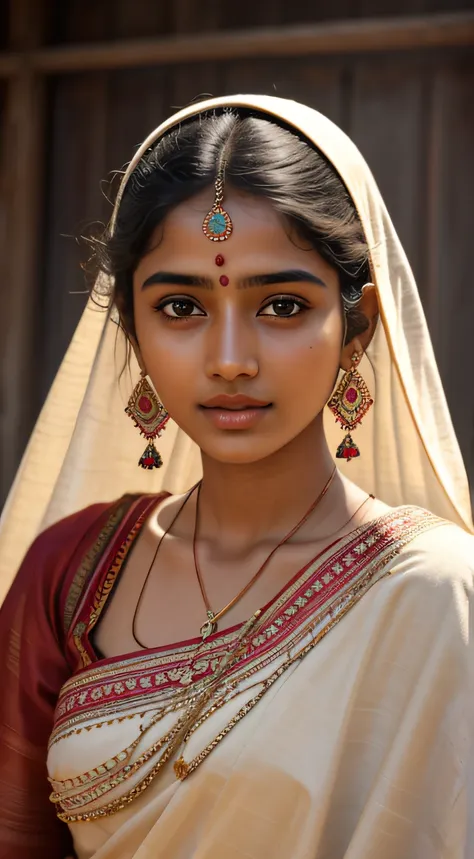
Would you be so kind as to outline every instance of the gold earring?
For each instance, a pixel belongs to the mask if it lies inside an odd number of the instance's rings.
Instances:
[[[160,437],[169,418],[169,414],[157,397],[142,371],[142,377],[135,387],[132,393],[125,411],[143,436],[148,440],[148,444],[138,462],[139,467],[150,470],[161,467],[163,463],[160,455],[153,442],[155,438]]]
[[[360,456],[360,450],[352,438],[351,432],[359,425],[373,403],[369,390],[364,380],[358,371],[357,367],[364,353],[355,352],[351,357],[352,365],[350,370],[346,371],[336,391],[329,401],[328,406],[335,416],[336,422],[340,423],[346,434],[336,451],[336,458],[341,458],[349,461],[353,458]]]

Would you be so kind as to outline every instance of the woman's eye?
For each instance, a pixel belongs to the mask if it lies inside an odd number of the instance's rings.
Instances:
[[[306,309],[305,305],[291,298],[282,298],[280,299],[275,299],[260,311],[259,315],[283,317],[288,317],[297,315],[302,311]]]
[[[175,299],[162,304],[157,307],[157,310],[161,311],[165,316],[172,318],[187,318],[193,316],[203,316],[204,314],[196,304],[189,299],[182,298],[184,299]]]

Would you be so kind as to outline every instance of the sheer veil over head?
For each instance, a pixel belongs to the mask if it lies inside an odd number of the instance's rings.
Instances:
[[[357,148],[337,126],[313,109],[285,99],[262,96],[235,96],[208,100],[181,110],[152,132],[135,155],[123,179],[115,210],[131,173],[146,150],[173,126],[209,110],[228,108],[254,110],[298,130],[321,151],[342,178],[359,214],[370,250],[370,265],[379,300],[380,320],[372,342],[359,368],[371,391],[375,403],[356,434],[362,457],[351,462],[349,477],[390,505],[417,504],[470,530],[472,525],[468,484],[459,448],[453,429],[414,278],[372,174]],[[119,377],[125,354],[125,342],[118,338],[113,309],[102,310],[89,301],[34,430],[3,513],[0,535],[0,598],[4,595],[29,544],[43,527],[93,502],[112,500],[127,492],[185,491],[200,475],[200,454],[194,443],[170,420],[159,446],[165,466],[156,472],[143,471],[136,466],[144,443],[123,411],[139,372],[134,358],[130,375]],[[331,449],[335,450],[342,437],[328,408],[325,423]]]

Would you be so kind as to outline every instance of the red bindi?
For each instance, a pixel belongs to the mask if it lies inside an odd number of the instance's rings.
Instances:
[[[229,283],[229,279],[226,275],[222,275],[219,279],[219,283],[223,286],[227,286]]]
[[[217,266],[221,267],[224,263],[224,257],[220,254],[218,254],[215,259],[215,262]]]

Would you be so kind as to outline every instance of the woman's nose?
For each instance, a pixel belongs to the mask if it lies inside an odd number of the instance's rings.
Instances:
[[[230,382],[240,376],[255,377],[259,370],[256,337],[250,322],[242,318],[234,307],[229,306],[214,322],[209,332],[207,351],[206,372],[209,377],[220,377]]]

